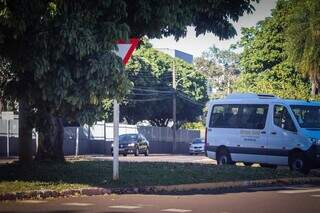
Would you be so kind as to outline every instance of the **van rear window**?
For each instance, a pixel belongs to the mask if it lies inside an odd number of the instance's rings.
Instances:
[[[237,104],[225,104],[223,105],[214,105],[212,110],[209,127],[212,128],[230,128],[253,129],[264,129],[266,121],[268,110],[268,105],[263,105],[249,104],[245,105]]]

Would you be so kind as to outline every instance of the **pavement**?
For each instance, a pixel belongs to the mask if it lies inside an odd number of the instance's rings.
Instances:
[[[161,162],[182,163],[195,163],[212,164],[216,164],[215,160],[210,159],[203,155],[189,155],[157,154],[151,154],[148,156],[141,155],[137,156],[131,155],[124,156],[120,155],[119,157],[119,161],[122,162]],[[91,160],[112,161],[113,157],[109,155],[79,155],[78,157],[72,156],[65,156],[66,160],[74,161],[75,160]],[[5,157],[0,158],[0,164],[12,163],[14,161],[18,160],[18,157],[14,156],[9,158],[3,158]]]
[[[170,154],[152,154],[148,156],[141,155],[137,156],[131,155],[123,156],[119,155],[119,161],[122,162],[162,162],[181,163],[193,163],[212,164],[216,164],[216,161],[206,157],[207,156],[201,155],[180,155],[174,154],[176,155]],[[112,156],[100,155],[86,155],[84,156],[80,156],[79,159],[94,160],[103,160],[112,161],[113,157]]]
[[[204,194],[174,195],[113,195],[82,197],[60,198],[56,199],[12,201],[0,203],[0,213],[6,213],[11,212],[15,213],[24,212],[70,213],[82,212],[115,213],[128,213],[132,212],[139,213],[145,213],[150,212],[154,213],[159,212],[163,213],[167,212],[180,213],[194,212],[205,213],[258,213],[265,213],[282,212],[299,213],[303,212],[310,213],[314,213],[319,212],[320,206],[320,187],[315,185],[299,185],[301,186],[279,187],[271,187],[249,188],[245,190],[237,192],[216,194]]]

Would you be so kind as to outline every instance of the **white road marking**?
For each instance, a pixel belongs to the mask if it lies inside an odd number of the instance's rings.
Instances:
[[[79,207],[91,206],[95,204],[91,203],[79,203],[76,202],[72,203],[64,203],[60,205],[71,206],[81,206]]]
[[[173,209],[175,208],[171,209],[164,209],[160,211],[165,212],[171,212],[180,213],[191,212],[192,210],[178,209]]]
[[[17,202],[21,203],[34,204],[48,203],[47,202],[49,201],[41,200],[22,200]]]
[[[138,209],[143,207],[139,206],[134,206],[124,205],[121,205],[117,206],[109,206],[109,208],[113,208],[124,209]]]
[[[304,189],[288,190],[278,191],[278,193],[289,194],[295,194],[304,193],[319,192],[320,190],[320,188],[316,188],[314,189]]]

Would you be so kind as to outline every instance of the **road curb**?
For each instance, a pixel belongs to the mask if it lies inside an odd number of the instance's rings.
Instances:
[[[86,196],[102,195],[115,194],[140,194],[138,193],[147,194],[170,194],[186,192],[200,191],[204,192],[205,191],[220,192],[245,188],[252,187],[270,186],[277,185],[311,184],[320,184],[320,177],[304,177],[300,178],[286,178],[274,179],[256,180],[240,181],[224,182],[208,183],[186,184],[178,185],[158,186],[136,187],[114,188],[102,188],[96,187],[77,189],[65,190],[61,191],[49,190],[41,190],[21,192],[15,192],[0,194],[0,201],[18,200],[35,199],[41,199],[63,197]]]

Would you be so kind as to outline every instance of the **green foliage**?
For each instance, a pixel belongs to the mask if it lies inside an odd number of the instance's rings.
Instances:
[[[13,79],[5,85],[5,90],[12,98],[27,97],[29,104],[36,109],[36,114],[48,113],[60,117],[64,117],[68,120],[77,120],[82,123],[95,121],[103,109],[100,103],[107,97],[115,97],[121,99],[128,89],[128,83],[121,60],[111,51],[115,49],[115,41],[121,38],[127,38],[129,29],[126,24],[118,22],[124,15],[125,5],[117,1],[101,1],[97,2],[77,1],[30,1],[12,2],[3,1],[1,5],[0,32],[3,41],[0,45],[0,55],[11,60]],[[112,13],[108,13],[114,8],[119,8]]]
[[[203,122],[199,121],[200,122],[189,122],[185,123],[180,127],[183,129],[190,129],[201,130],[205,129],[205,124],[204,126]]]
[[[279,0],[276,7],[272,12],[272,17],[269,17],[259,23],[258,23],[256,27],[246,28],[242,28],[242,37],[240,42],[240,46],[243,47],[243,53],[241,54],[240,65],[243,71],[249,73],[257,73],[262,72],[266,70],[270,70],[274,66],[282,62],[287,59],[287,54],[284,49],[284,47],[286,36],[284,35],[284,31],[287,25],[287,15],[289,10],[289,6],[288,1],[284,0]]]
[[[318,0],[308,0],[304,1],[294,0],[292,3],[292,8],[289,14],[288,19],[288,27],[286,30],[286,37],[287,41],[286,46],[290,61],[297,67],[299,71],[309,77],[313,84],[314,88],[313,95],[319,92],[320,84],[319,86],[320,80],[320,22],[320,4]]]
[[[285,32],[288,26],[287,15],[291,7],[291,2],[284,0],[279,0],[276,7],[272,12],[272,17],[267,18],[255,27],[242,29],[242,37],[239,45],[244,48],[240,58],[240,66],[242,70],[240,77],[237,81],[234,86],[235,91],[240,92],[249,92],[273,94],[283,98],[310,100],[310,85],[301,73],[297,71],[293,65],[288,59],[288,53],[285,48],[285,44],[287,37]]]
[[[231,84],[233,84],[240,72],[239,67],[239,59],[240,55],[233,51],[235,50],[231,47],[227,50],[221,50],[214,45],[207,50],[208,51],[203,52],[201,57],[197,58],[195,61],[196,70],[204,74],[209,80],[209,85],[211,88],[216,90],[213,95],[216,96],[210,98],[215,98],[220,97],[226,94],[231,92]]]
[[[238,92],[247,92],[267,94],[272,94],[282,98],[291,99],[299,99],[310,100],[310,86],[304,79],[300,73],[299,73],[291,66],[286,63],[281,63],[274,66],[271,70],[267,70],[263,72],[259,73],[242,73],[236,83],[234,89]]]
[[[180,0],[176,1],[138,0],[101,0],[97,1],[75,0],[10,0],[0,0],[0,56],[11,62],[10,72],[14,77],[1,86],[0,90],[4,92],[2,96],[18,99],[22,97],[26,97],[30,106],[35,109],[36,117],[45,112],[60,117],[64,117],[68,120],[77,120],[83,123],[96,121],[100,116],[103,108],[101,102],[107,98],[116,98],[120,100],[124,97],[130,87],[129,83],[120,60],[113,52],[117,40],[121,38],[126,39],[130,36],[140,37],[146,35],[151,38],[174,35],[177,39],[186,34],[187,26],[195,26],[197,35],[207,32],[212,32],[221,38],[228,38],[235,35],[235,30],[229,20],[237,21],[244,13],[251,13],[254,9],[251,4],[257,0],[240,0],[227,2],[221,1],[194,1]],[[188,86],[193,87],[190,81]]]
[[[151,48],[147,42],[146,45],[142,45],[135,53],[126,68],[128,75],[134,86],[131,92],[120,108],[121,113],[121,117],[125,119],[128,123],[134,124],[140,121],[147,120],[153,125],[162,126],[167,126],[168,122],[172,119],[172,98],[173,94],[172,83],[172,67],[174,62],[175,66],[177,83],[177,118],[178,126],[184,122],[189,121],[195,121],[198,116],[202,115],[202,110],[203,106],[198,103],[204,103],[207,101],[206,88],[206,78],[201,74],[195,71],[193,66],[179,59],[174,59],[168,55]],[[189,102],[186,98],[190,98]]]

